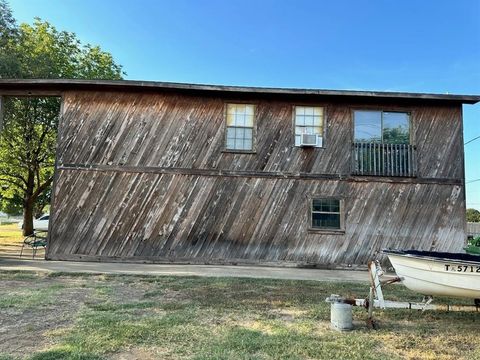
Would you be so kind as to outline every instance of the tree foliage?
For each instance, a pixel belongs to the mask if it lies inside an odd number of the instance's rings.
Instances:
[[[410,142],[409,130],[402,126],[397,126],[399,127],[384,128],[383,133],[383,142],[387,144],[409,144]]]
[[[470,208],[466,210],[466,214],[467,222],[480,222],[480,211],[472,208]]]
[[[0,183],[2,187],[2,198],[16,203],[20,196],[23,200],[23,209],[31,212],[32,215],[37,215],[42,209],[35,210],[35,206],[43,193],[48,190],[53,179],[53,170],[55,158],[56,134],[58,122],[59,102],[58,98],[37,98],[19,99],[9,98],[5,103],[5,112],[3,128],[0,137]]]
[[[18,35],[18,29],[17,24],[8,5],[4,0],[0,0],[0,77],[7,75],[2,77],[13,77],[14,74],[18,73],[16,59],[14,53],[8,51],[9,45]]]
[[[38,214],[49,201],[54,168],[56,140],[59,118],[60,98],[10,98],[5,99],[3,127],[0,133],[0,210],[13,211],[21,198],[24,216],[24,234],[32,233],[32,216]],[[122,67],[115,62],[111,54],[102,50],[99,46],[83,45],[74,33],[58,30],[48,22],[36,18],[32,25],[24,24],[17,25],[8,5],[5,0],[0,0],[0,78],[53,78],[90,79],[122,79]]]
[[[51,24],[36,17],[33,25],[21,24],[18,28],[17,35],[10,39],[7,49],[15,55],[17,64],[6,73],[11,77],[13,71],[17,71],[13,77],[18,78],[41,78],[116,79],[122,79],[122,67],[115,63],[111,54],[103,51],[98,46],[82,45],[73,32],[59,31]]]

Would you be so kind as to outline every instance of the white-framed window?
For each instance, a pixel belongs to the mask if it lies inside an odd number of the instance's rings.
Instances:
[[[237,151],[254,151],[254,146],[255,106],[251,104],[227,104],[226,113],[226,150]]]
[[[295,116],[295,146],[302,146],[302,134],[315,135],[317,140],[315,146],[319,147],[323,147],[324,119],[324,108],[315,106],[294,106]]]
[[[313,198],[311,201],[311,229],[328,230],[343,230],[344,226],[343,211],[343,200],[336,198]]]

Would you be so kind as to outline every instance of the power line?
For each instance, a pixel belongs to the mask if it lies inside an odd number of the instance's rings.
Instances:
[[[470,140],[463,144],[466,145],[474,141],[475,140],[480,139],[480,135]]]
[[[480,177],[479,179],[470,180],[465,183],[467,184],[480,181]]]

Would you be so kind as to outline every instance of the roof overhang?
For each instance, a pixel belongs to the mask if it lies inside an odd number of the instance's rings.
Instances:
[[[474,104],[480,101],[480,95],[465,95],[395,92],[366,91],[284,88],[249,87],[162,82],[121,80],[90,80],[68,79],[0,79],[0,95],[5,96],[59,96],[68,91],[106,91],[129,92],[179,92],[187,94],[197,95],[241,97],[295,98],[316,99],[321,98],[340,101],[385,101],[453,103]]]

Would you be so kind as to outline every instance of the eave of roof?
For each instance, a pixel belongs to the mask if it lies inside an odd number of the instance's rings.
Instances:
[[[465,95],[443,94],[396,92],[370,91],[285,88],[248,87],[165,82],[120,80],[91,80],[69,79],[0,79],[0,95],[35,95],[39,94],[52,95],[61,95],[64,91],[74,90],[107,91],[175,91],[196,94],[214,94],[247,95],[280,96],[309,97],[346,98],[362,100],[369,99],[370,101],[374,99],[393,100],[427,101],[472,104],[480,102],[480,95]]]

